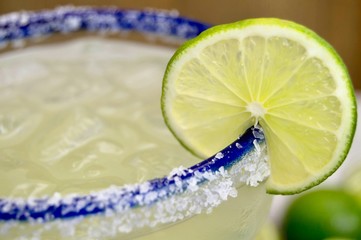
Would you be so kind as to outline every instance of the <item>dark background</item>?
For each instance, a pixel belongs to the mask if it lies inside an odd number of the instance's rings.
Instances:
[[[312,29],[333,45],[344,60],[348,68],[355,87],[361,90],[361,1],[357,0],[207,0],[137,0],[92,0],[88,1],[82,0],[13,0],[0,0],[0,14],[22,10],[36,10],[64,5],[115,6],[122,8],[151,8],[177,10],[181,15],[213,24],[217,24],[237,21],[245,18],[264,17],[276,17],[295,21],[304,25]]]

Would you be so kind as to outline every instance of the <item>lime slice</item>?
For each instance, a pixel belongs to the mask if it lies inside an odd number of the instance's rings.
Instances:
[[[214,27],[204,32],[196,38],[189,41],[179,48],[171,59],[167,67],[163,82],[162,109],[166,123],[178,140],[194,154],[204,158],[222,149],[253,125],[259,123],[264,130],[267,143],[271,175],[267,181],[267,189],[268,193],[293,194],[302,191],[320,183],[335,171],[344,160],[352,142],[356,124],[356,102],[351,81],[344,63],[333,48],[324,40],[307,28],[293,22],[277,19],[251,19]]]

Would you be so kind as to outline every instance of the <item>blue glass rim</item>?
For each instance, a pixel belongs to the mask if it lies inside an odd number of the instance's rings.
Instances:
[[[35,12],[19,12],[11,13],[0,16],[0,44],[4,44],[15,41],[41,37],[57,33],[68,33],[77,32],[83,30],[91,32],[113,32],[111,33],[121,32],[134,31],[146,34],[151,34],[164,37],[169,36],[181,39],[187,39],[194,38],[211,25],[187,18],[179,16],[176,11],[158,10],[150,9],[144,10],[122,9],[111,7],[106,8],[78,7],[66,6],[68,7],[61,7],[51,10],[46,10]]]
[[[228,169],[241,160],[247,154],[255,149],[255,141],[262,144],[265,140],[254,135],[257,128],[248,130],[238,139],[219,153],[179,173],[164,177],[150,180],[143,183],[109,189],[95,193],[83,195],[71,195],[64,197],[55,194],[54,196],[34,199],[14,199],[0,198],[0,222],[16,221],[23,222],[38,220],[45,222],[60,219],[66,219],[106,213],[108,211],[118,211],[122,209],[129,209],[151,205],[186,190],[188,182],[185,180],[195,177],[196,173],[216,172],[223,168]],[[154,10],[131,10],[112,8],[68,7],[62,7],[57,9],[34,12],[19,12],[0,16],[0,45],[49,35],[56,33],[71,33],[83,30],[93,32],[122,32],[132,31],[159,36],[168,36],[180,39],[192,39],[211,26],[200,22],[179,16],[173,12]],[[146,200],[149,194],[165,190],[165,194]],[[198,178],[198,184],[205,182],[207,178]],[[177,188],[177,180],[181,180],[183,185]],[[77,209],[72,211],[63,209]],[[223,158],[218,158],[220,153]]]

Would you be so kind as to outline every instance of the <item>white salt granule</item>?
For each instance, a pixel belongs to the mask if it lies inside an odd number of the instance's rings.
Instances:
[[[186,168],[183,166],[179,166],[179,167],[172,169],[170,173],[168,175],[168,179],[169,179],[173,176],[184,176],[186,175],[186,171],[185,173]]]
[[[194,178],[191,178],[188,182],[189,186],[188,184],[187,190],[188,189],[193,192],[197,191],[199,189],[198,185],[198,181],[197,179],[193,177]]]
[[[78,201],[77,202],[75,207],[75,211],[77,212],[79,211],[87,205],[87,201],[83,199]]]
[[[157,200],[158,194],[156,192],[152,191],[148,193],[147,193],[144,198],[144,202],[145,204],[149,204],[152,203],[156,198]]]
[[[12,204],[9,202],[5,204],[2,206],[2,211],[5,212],[9,212],[12,208]]]
[[[178,177],[176,177],[174,178],[175,184],[178,188],[181,188],[183,184],[182,185],[182,180]]]
[[[203,177],[201,176],[203,176],[201,172],[197,171],[195,171],[194,174],[195,177],[199,179]]]
[[[263,129],[258,125],[256,125],[256,126],[252,128],[252,132],[254,137],[258,139],[264,139]]]
[[[224,168],[223,166],[221,167],[220,167],[218,171],[219,173],[222,177],[226,177],[227,175],[226,176],[227,172]]]
[[[215,156],[216,159],[222,159],[224,156],[225,155],[221,152],[218,152]]]
[[[58,205],[60,201],[62,198],[61,194],[59,192],[55,192],[48,200],[49,201],[47,201],[49,205]]]
[[[67,17],[65,20],[65,24],[68,28],[69,30],[74,31],[80,28],[81,24],[81,20],[80,18],[75,16],[70,16],[72,17]]]
[[[150,189],[150,183],[148,182],[144,182],[144,183],[140,185],[139,189],[140,193],[145,193],[149,191]]]
[[[234,191],[233,187],[232,189],[233,182],[230,180],[226,181],[222,181],[217,189],[217,193],[218,193],[220,198],[223,200],[227,200],[230,193]]]
[[[253,145],[254,145],[257,152],[258,153],[262,152],[261,151],[260,147],[257,141],[258,140],[253,140]]]
[[[202,177],[208,180],[208,181],[212,181],[216,179],[217,175],[211,172],[207,172],[209,171],[202,173]]]
[[[236,147],[239,149],[243,148],[243,146],[241,144],[237,143],[236,142]]]

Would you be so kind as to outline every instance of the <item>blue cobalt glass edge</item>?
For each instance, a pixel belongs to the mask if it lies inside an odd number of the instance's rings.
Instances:
[[[208,171],[217,172],[221,168],[228,169],[245,155],[254,149],[254,140],[260,143],[265,140],[254,137],[255,128],[248,130],[238,139],[220,152],[223,157],[218,159],[215,155],[183,171],[181,175],[177,174],[161,178],[154,179],[146,182],[147,187],[143,190],[144,183],[135,185],[131,187],[120,187],[105,198],[98,198],[96,194],[82,195],[75,195],[66,200],[61,198],[57,203],[51,203],[48,198],[32,199],[30,203],[24,199],[0,199],[0,221],[26,221],[35,220],[48,221],[58,219],[66,219],[104,213],[109,210],[113,210],[125,208],[134,208],[152,204],[163,199],[179,193],[187,188],[187,179],[194,177],[196,172],[201,173]],[[152,10],[125,10],[113,8],[104,8],[98,9],[82,7],[63,7],[55,9],[37,12],[26,12],[14,13],[0,16],[0,44],[8,43],[50,35],[54,33],[69,33],[84,30],[98,32],[106,31],[111,32],[137,31],[143,33],[149,33],[161,36],[169,36],[177,38],[186,39],[195,37],[211,25],[206,24],[182,17],[171,12]],[[145,202],[143,201],[147,193],[160,191],[166,189],[166,194]],[[184,184],[181,189],[172,188],[176,183],[176,178],[180,178]],[[77,211],[63,211],[71,206],[77,206],[80,202],[82,207],[77,208]],[[197,184],[201,184],[208,179],[201,179]],[[243,148],[237,148],[240,143]]]
[[[140,11],[138,10],[130,10],[111,8],[101,8],[97,9],[82,7],[63,7],[53,10],[49,10],[37,12],[23,12],[7,14],[0,17],[0,43],[6,43],[8,42],[49,35],[55,33],[68,33],[82,30],[98,32],[104,31],[113,32],[118,32],[135,31],[143,33],[149,33],[162,36],[170,36],[183,39],[189,39],[194,37],[206,29],[210,27],[210,25],[179,16],[174,13],[165,11],[149,10]]]

